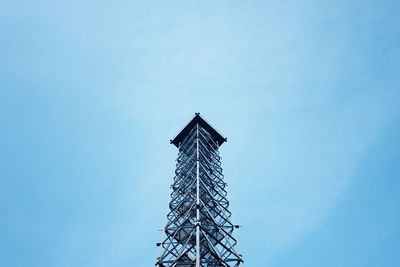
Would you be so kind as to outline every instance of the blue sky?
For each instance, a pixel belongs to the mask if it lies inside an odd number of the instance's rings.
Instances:
[[[398,1],[236,1],[16,1],[0,2],[0,214],[0,266],[25,267],[67,267],[152,266],[159,252],[155,245],[161,238],[160,230],[164,225],[177,150],[168,142],[198,111],[229,139],[221,149],[234,222],[244,226],[237,230],[238,248],[244,256],[246,266],[307,266],[346,267],[399,266],[400,214],[399,150],[400,122],[400,20],[397,13],[400,8]]]

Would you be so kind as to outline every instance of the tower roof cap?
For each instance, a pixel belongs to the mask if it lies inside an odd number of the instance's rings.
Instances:
[[[228,141],[226,140],[228,139],[224,137],[216,130],[205,120],[200,116],[200,113],[195,113],[195,115],[193,119],[178,133],[174,139],[170,140],[170,143],[174,145],[179,148],[179,144],[190,132],[196,124],[198,124],[208,132],[217,142],[220,147],[224,142]]]

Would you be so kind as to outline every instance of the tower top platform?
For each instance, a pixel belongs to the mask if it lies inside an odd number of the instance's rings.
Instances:
[[[218,144],[218,146],[220,146],[225,142],[228,140],[223,136],[216,130],[205,120],[200,116],[200,113],[195,113],[195,115],[193,119],[178,133],[174,139],[170,140],[170,143],[174,145],[179,148],[179,144],[190,132],[193,128],[194,127],[198,124],[202,127],[209,133],[210,133],[215,140]]]

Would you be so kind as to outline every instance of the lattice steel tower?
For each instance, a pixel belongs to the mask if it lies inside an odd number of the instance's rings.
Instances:
[[[164,267],[231,267],[238,266],[243,262],[242,257],[235,249],[236,241],[232,235],[233,230],[239,226],[231,224],[230,218],[231,213],[228,209],[229,203],[226,197],[227,193],[225,189],[226,185],[223,178],[220,158],[218,149],[227,140],[220,134],[197,113],[195,116],[171,142],[179,149],[174,180],[171,187],[173,191],[169,205],[169,212],[167,216],[167,223],[164,230],[166,236],[161,243],[156,244],[162,248],[161,255],[157,259],[156,266]]]

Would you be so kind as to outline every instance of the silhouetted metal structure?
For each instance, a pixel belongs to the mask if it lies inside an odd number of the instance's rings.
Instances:
[[[170,209],[167,218],[167,223],[164,230],[166,237],[162,242],[156,244],[162,247],[161,255],[157,259],[156,266],[175,267],[200,267],[239,266],[243,261],[241,256],[235,249],[236,241],[232,235],[233,230],[239,226],[231,224],[230,218],[231,213],[228,209],[229,203],[226,197],[227,193],[225,189],[226,185],[224,181],[221,165],[221,160],[218,149],[227,139],[220,134],[197,113],[187,126],[170,142],[179,149],[174,180],[172,188],[171,200],[169,204]]]

